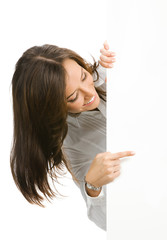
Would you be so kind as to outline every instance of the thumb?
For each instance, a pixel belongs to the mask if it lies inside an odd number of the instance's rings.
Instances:
[[[103,45],[106,50],[109,50],[109,46],[107,42],[107,41],[106,39]]]

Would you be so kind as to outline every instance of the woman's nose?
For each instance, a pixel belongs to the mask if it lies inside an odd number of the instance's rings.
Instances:
[[[81,86],[80,89],[81,92],[88,95],[88,96],[91,95],[91,91],[92,93],[90,86]]]

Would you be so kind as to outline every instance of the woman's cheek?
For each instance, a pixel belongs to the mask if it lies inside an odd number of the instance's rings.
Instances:
[[[82,106],[81,102],[78,102],[75,106],[76,111],[77,110],[81,110],[80,109]]]
[[[77,104],[72,104],[68,105],[68,111],[70,112],[74,112],[72,113],[78,112],[78,110],[82,107],[80,106],[76,103]]]

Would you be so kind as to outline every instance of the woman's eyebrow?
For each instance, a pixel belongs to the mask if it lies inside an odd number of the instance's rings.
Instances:
[[[67,99],[68,99],[78,90],[76,89],[73,93],[68,96]],[[82,81],[83,70],[82,66],[81,69],[81,79]]]

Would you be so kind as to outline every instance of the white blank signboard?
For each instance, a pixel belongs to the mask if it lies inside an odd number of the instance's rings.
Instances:
[[[153,1],[145,0],[137,1],[131,0],[108,1],[108,18],[107,20],[108,40],[111,50],[117,53],[114,69],[108,70],[108,80],[107,84],[108,92],[107,125],[107,150],[113,153],[129,150],[136,151],[136,156],[125,158],[121,160],[121,172],[120,176],[108,185],[107,210],[108,229],[107,234],[107,239],[118,240],[126,239],[131,240],[158,240],[167,240],[167,135],[167,33],[167,1],[158,0]]]

